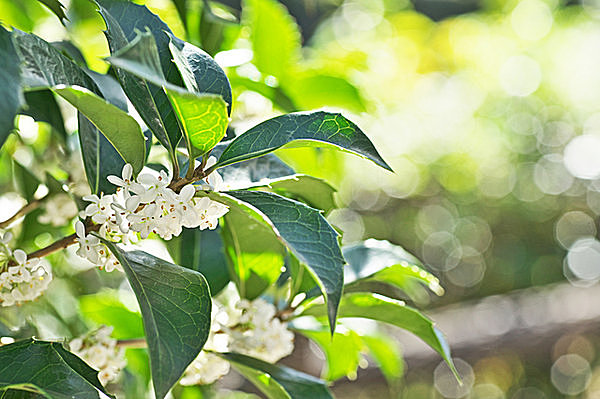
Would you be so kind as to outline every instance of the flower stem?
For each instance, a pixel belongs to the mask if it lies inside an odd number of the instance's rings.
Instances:
[[[10,225],[19,218],[29,213],[38,208],[46,197],[38,200],[31,201],[33,202],[28,203],[21,208],[12,216],[8,219],[4,221],[0,222],[0,228],[4,228]]]
[[[147,343],[145,338],[139,338],[135,339],[128,339],[118,340],[116,345],[119,347],[134,348],[145,348],[147,347]]]

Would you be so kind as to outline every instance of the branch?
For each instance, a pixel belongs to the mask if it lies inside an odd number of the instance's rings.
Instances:
[[[41,204],[45,197],[39,200],[35,200],[25,205],[20,209],[10,218],[0,223],[0,228],[4,228],[8,226],[21,217],[29,213],[38,208]]]
[[[145,348],[147,347],[147,343],[145,338],[138,338],[136,339],[129,339],[117,340],[117,344],[116,342],[117,347],[136,348]]]
[[[40,249],[28,254],[28,258],[41,258],[68,247],[69,246],[75,244],[77,241],[77,236],[75,233],[58,240],[44,248]],[[97,231],[100,229],[101,225],[96,225],[86,224],[86,233]]]

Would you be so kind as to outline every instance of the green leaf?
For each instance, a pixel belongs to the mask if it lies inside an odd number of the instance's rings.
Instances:
[[[202,273],[205,277],[208,283],[210,290],[212,296],[217,295],[230,281],[229,271],[227,261],[224,250],[224,245],[221,237],[220,226],[213,230],[190,229],[184,228],[180,236],[174,238],[167,244],[175,261],[182,266]]]
[[[69,87],[57,86],[52,90],[60,95],[74,106],[94,124],[109,141],[123,159],[125,163],[129,163],[133,166],[134,174],[139,173],[144,165],[145,157],[145,140],[140,127],[134,119],[125,112],[84,88],[75,86]]]
[[[436,328],[431,320],[415,309],[406,306],[404,302],[385,297],[381,295],[369,293],[351,293],[343,296],[339,308],[339,318],[353,317],[370,319],[390,324],[406,330],[416,335],[442,356],[457,377],[459,378],[450,354],[450,349],[441,331]],[[323,316],[325,311],[324,305],[309,305],[302,315]]]
[[[225,167],[219,170],[225,184],[236,189],[240,189],[250,187],[258,187],[263,186],[276,179],[294,176],[294,170],[283,162],[273,154],[267,154],[267,155]],[[222,151],[221,147],[225,146],[221,144],[211,152],[211,155],[219,156]]]
[[[286,178],[279,179],[269,182],[269,186],[275,193],[304,202],[313,207],[324,211],[327,213],[336,208],[334,195],[337,190],[324,180],[315,177],[299,174]]]
[[[15,161],[13,161],[13,177],[15,185],[20,194],[25,198],[28,203],[34,200],[34,195],[38,188],[41,181],[27,168]]]
[[[0,399],[52,399],[52,397],[36,386],[31,384],[13,384],[15,385],[10,385],[4,388],[0,389]]]
[[[10,133],[14,128],[14,120],[18,110],[23,104],[23,97],[21,87],[20,63],[18,54],[12,41],[12,33],[0,26],[0,57],[3,61],[4,65],[0,70],[0,98],[3,98],[0,102],[0,148]]]
[[[71,86],[79,86],[87,89],[96,94],[100,94],[98,87],[90,77],[85,73],[83,69],[48,43],[35,35],[22,32],[18,30],[13,30],[13,36],[21,61],[21,74],[23,81],[23,86],[26,90],[35,89],[43,89],[52,88],[60,85]]]
[[[184,93],[166,89],[168,95],[186,138],[188,151],[194,158],[199,155],[202,155],[211,150],[225,135],[228,122],[226,103],[220,96],[209,94]]]
[[[404,363],[402,357],[402,352],[398,342],[392,338],[383,334],[379,333],[375,335],[363,335],[361,338],[369,353],[378,365],[385,378],[392,389],[396,389],[404,372]]]
[[[243,5],[243,14],[242,19],[244,24],[250,27],[251,33],[252,50],[254,55],[253,62],[263,74],[274,76],[280,80],[293,76],[293,70],[300,58],[301,36],[297,25],[285,7],[275,0],[244,0]]]
[[[97,194],[103,193],[110,194],[116,192],[116,187],[107,180],[107,176],[112,175],[120,176],[125,162],[122,157],[95,125],[78,111],[78,133],[86,175],[91,189],[92,193]]]
[[[47,6],[59,19],[61,23],[61,24],[65,25],[65,21],[68,20],[68,19],[64,11],[65,6],[58,0],[37,0],[41,3]]]
[[[214,94],[221,97],[227,105],[227,115],[231,114],[232,100],[231,86],[228,79],[224,72],[212,57],[198,47],[179,39],[171,34],[169,34],[170,39],[169,48],[173,57],[173,61],[179,70],[185,86],[190,91],[196,93],[207,93]]]
[[[81,313],[84,318],[92,321],[98,324],[113,326],[113,331],[111,335],[116,339],[130,339],[143,337],[144,333],[142,319],[140,314],[130,310],[119,300],[116,292],[106,291],[102,291],[98,293],[79,297],[79,304]]]
[[[247,131],[232,141],[222,154],[215,167],[220,167],[263,155],[298,140],[331,144],[358,155],[368,158],[378,165],[390,171],[392,170],[381,157],[369,139],[356,125],[345,118],[340,114],[319,111],[311,113],[295,113],[279,116],[263,122]],[[303,146],[308,143],[295,143]]]
[[[307,266],[323,292],[327,302],[329,322],[332,334],[335,327],[336,314],[342,291],[343,281],[343,270],[345,262],[338,244],[338,234],[328,223],[318,210],[309,207],[304,204],[275,194],[256,191],[234,191],[226,193],[250,205],[259,211],[270,221],[285,244],[298,259]]]
[[[248,379],[270,399],[293,398],[332,399],[333,397],[322,380],[287,367],[275,365],[256,359],[236,353],[224,353],[218,355],[230,362],[235,369]]]
[[[67,133],[65,129],[64,120],[61,111],[51,90],[38,90],[36,91],[30,91],[25,93],[25,97],[26,107],[19,112],[26,115],[27,115],[39,122],[46,122],[56,131],[61,139],[66,143],[67,137]]]
[[[341,107],[353,112],[362,112],[366,111],[364,102],[357,87],[353,85],[345,78],[316,72],[303,74],[285,82],[284,88],[286,92],[301,109],[314,109],[329,106]]]
[[[167,25],[145,7],[132,3],[113,0],[98,0],[100,11],[107,25],[107,37],[112,55],[137,61],[137,67],[146,62],[151,64],[151,74],[178,87],[189,85],[198,93],[207,93],[222,96],[225,102],[229,104],[229,112],[232,102],[231,87],[224,72],[210,56],[198,48],[173,36]],[[156,80],[144,81],[147,77],[134,76],[130,70],[125,70],[114,64],[117,68],[117,73],[128,96],[144,120],[162,144],[173,151],[181,136],[181,132],[167,96],[161,87],[162,83],[156,84]],[[138,33],[147,31],[153,36],[153,47],[149,47],[149,40],[140,40],[145,36]]]
[[[145,7],[127,1],[109,0],[98,0],[99,11],[106,24],[105,34],[112,55],[119,53],[123,56],[127,54],[131,57],[140,57],[134,52],[139,51],[134,42],[139,31],[149,29],[152,33],[162,52],[150,53],[151,61],[162,77],[170,78],[180,82],[176,67],[171,63],[168,47],[168,38],[165,32],[171,32],[167,25]],[[169,100],[162,88],[144,80],[117,66],[116,74],[125,92],[143,120],[164,147],[168,149],[174,158],[174,151],[181,137],[181,131]]]
[[[81,399],[100,398],[99,391],[113,398],[115,398],[104,390],[97,377],[97,372],[91,368],[82,360],[64,348],[61,343],[40,341],[29,339],[0,347],[0,390],[19,384],[26,384],[35,386],[54,399]]]
[[[252,300],[258,297],[270,286],[275,283],[281,273],[281,269],[284,264],[285,249],[271,228],[265,224],[258,221],[250,216],[238,207],[231,207],[229,212],[225,215],[222,230],[223,241],[228,259],[233,268],[233,274],[232,279],[236,284],[241,297]]]
[[[142,315],[150,359],[155,394],[157,399],[162,399],[181,376],[190,363],[196,358],[207,340],[211,322],[211,300],[208,285],[200,273],[165,261],[140,251],[124,252],[113,243],[103,240],[120,262],[138,300]]]
[[[347,292],[368,289],[368,283],[375,282],[385,283],[402,290],[408,294],[411,299],[418,301],[424,294],[420,285],[425,286],[438,295],[443,295],[444,291],[436,277],[424,269],[424,265],[415,257],[401,247],[382,240],[369,239],[365,242],[342,248],[343,254],[349,265],[346,269],[345,276],[345,288]]]
[[[325,355],[327,368],[324,370],[321,377],[329,381],[334,381],[340,378],[351,376],[356,376],[356,372],[361,358],[361,351],[363,347],[360,336],[355,332],[351,330],[344,330],[342,333],[339,328],[331,338],[330,332],[324,329],[293,329],[296,331],[315,342],[323,351]]]

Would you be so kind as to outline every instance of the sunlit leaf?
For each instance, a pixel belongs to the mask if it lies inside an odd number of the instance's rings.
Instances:
[[[252,47],[254,55],[253,62],[262,73],[274,76],[280,80],[284,79],[292,72],[291,67],[295,66],[299,58],[301,36],[297,25],[284,6],[275,0],[244,0],[242,21],[246,25],[250,26]]]
[[[361,358],[361,351],[363,347],[360,336],[355,332],[351,330],[345,330],[341,333],[339,327],[332,337],[327,329],[322,329],[296,329],[294,330],[314,341],[324,351],[326,362],[326,367],[322,374],[322,378],[332,381],[351,375],[355,375]]]
[[[416,335],[442,356],[451,368],[456,376],[458,376],[450,355],[450,349],[442,332],[438,330],[430,319],[417,310],[406,306],[404,302],[385,297],[377,294],[367,293],[352,293],[343,296],[339,307],[339,318],[353,317],[370,319],[390,324],[406,330]],[[301,315],[323,316],[325,312],[325,305],[309,305]]]
[[[42,3],[48,7],[59,19],[62,24],[65,25],[65,21],[68,20],[68,19],[64,11],[65,6],[58,0],[37,0],[41,3]]]

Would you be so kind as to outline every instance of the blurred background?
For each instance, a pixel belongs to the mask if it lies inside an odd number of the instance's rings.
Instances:
[[[364,160],[326,149],[285,149],[277,154],[298,171],[326,178],[336,188],[339,207],[327,216],[343,233],[344,244],[372,237],[398,244],[418,256],[441,281],[446,293],[440,297],[425,295],[415,304],[433,318],[447,335],[465,384],[458,386],[438,357],[414,338],[394,332],[401,339],[405,365],[403,382],[392,398],[600,398],[600,272],[600,245],[597,220],[600,213],[600,1],[517,0],[285,0],[282,7],[247,11],[253,3],[237,1],[151,0],[143,2],[164,19],[176,34],[195,43],[214,56],[229,74],[235,94],[232,126],[238,134],[250,125],[279,113],[324,107],[343,112],[366,132],[396,173],[383,171]],[[49,41],[69,40],[80,47],[90,68],[104,73],[109,67],[101,59],[108,54],[101,20],[88,0],[61,0],[68,10],[66,28],[46,9],[34,0],[0,0],[0,19],[5,24],[36,33]],[[366,367],[358,372],[359,384],[344,379],[333,386],[339,398],[390,397],[385,381],[377,370]],[[319,374],[319,348],[308,345],[305,352],[287,360],[305,370]],[[22,117],[22,128],[31,144],[43,136],[43,128]],[[76,126],[73,115],[65,114],[67,126]],[[27,165],[27,154],[15,154],[16,159]],[[11,199],[1,195],[0,208]]]

